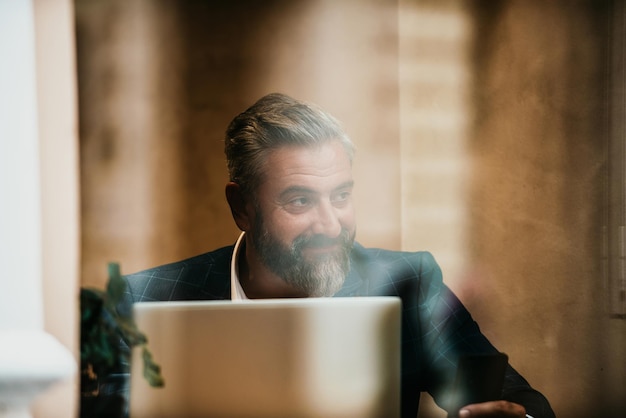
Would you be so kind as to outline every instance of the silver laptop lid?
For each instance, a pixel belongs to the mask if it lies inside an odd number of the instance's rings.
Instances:
[[[400,399],[400,299],[392,297],[365,297],[361,298],[271,299],[254,301],[150,302],[134,304],[134,314],[138,326],[147,336],[155,361],[161,365],[165,388],[151,388],[142,376],[141,349],[134,350],[132,361],[130,407],[131,418],[156,417],[272,417],[399,417]]]

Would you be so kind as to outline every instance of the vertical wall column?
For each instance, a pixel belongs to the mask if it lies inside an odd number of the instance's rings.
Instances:
[[[27,0],[16,1],[4,0],[0,2],[0,26],[3,32],[0,42],[0,51],[2,58],[0,62],[0,150],[0,197],[2,201],[0,208],[0,263],[3,267],[3,276],[0,282],[0,329],[38,329],[42,327],[43,316],[41,282],[42,269],[41,254],[41,229],[38,126],[36,100],[34,30],[31,1]]]
[[[35,397],[55,382],[69,378],[76,371],[76,364],[69,350],[44,329],[44,323],[49,323],[49,318],[44,322],[44,302],[43,281],[44,275],[43,242],[41,162],[45,147],[40,146],[40,123],[38,110],[37,91],[35,19],[31,0],[0,0],[0,26],[4,34],[0,40],[0,133],[0,263],[3,267],[3,274],[0,280],[0,380],[0,417],[30,417],[30,407]],[[69,416],[75,407],[70,403],[56,408],[47,408],[46,416]],[[61,319],[65,330],[77,330],[76,314],[69,311],[68,315]],[[67,293],[61,297],[67,308],[76,307],[76,293]],[[60,283],[64,278],[58,278],[57,287],[64,288]],[[65,70],[72,74],[71,64]],[[76,276],[65,279],[76,282]],[[75,246],[64,250],[77,251]],[[71,402],[72,395],[63,398]],[[77,335],[70,331],[70,339]]]
[[[34,0],[35,59],[37,92],[37,110],[40,164],[41,204],[42,283],[44,316],[44,330],[52,335],[78,357],[79,345],[79,299],[80,217],[78,155],[78,141],[74,17],[73,0]],[[72,378],[55,385],[38,398],[33,408],[35,417],[66,418],[75,415],[78,402],[78,378],[76,374]]]
[[[461,3],[454,1],[422,2],[400,1],[400,106],[402,195],[402,249],[407,250],[428,250],[434,253],[445,274],[446,282],[454,288],[460,284],[465,263],[467,218],[467,188],[469,184],[470,160],[467,151],[473,113],[470,103],[472,76],[470,57],[472,34],[472,19]]]

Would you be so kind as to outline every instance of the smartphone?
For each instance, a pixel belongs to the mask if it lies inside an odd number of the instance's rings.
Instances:
[[[485,402],[500,399],[506,370],[508,362],[508,356],[504,353],[498,353],[489,354],[474,354],[461,356],[457,368],[456,376],[452,390],[451,407],[450,411],[456,414],[461,407],[469,404]]]

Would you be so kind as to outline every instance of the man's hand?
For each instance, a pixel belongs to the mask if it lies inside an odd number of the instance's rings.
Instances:
[[[518,404],[502,400],[494,401],[467,405],[461,408],[458,414],[458,418],[476,418],[481,417],[488,418],[526,418],[526,412],[524,407]]]

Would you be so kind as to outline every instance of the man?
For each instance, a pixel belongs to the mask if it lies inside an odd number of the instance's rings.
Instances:
[[[389,295],[402,298],[402,417],[417,416],[420,391],[428,391],[443,408],[452,408],[445,402],[445,392],[451,386],[459,356],[468,353],[493,353],[498,352],[480,332],[477,325],[460,302],[443,283],[440,269],[430,253],[391,252],[379,249],[367,249],[355,242],[356,227],[352,197],[353,186],[352,167],[354,147],[335,119],[318,108],[279,94],[269,94],[233,120],[227,130],[225,148],[230,179],[226,187],[226,197],[237,225],[242,232],[235,245],[128,276],[128,301],[269,298],[334,296],[339,297]],[[509,366],[507,370],[501,401],[469,405],[447,412],[464,417],[554,417],[548,401]]]

